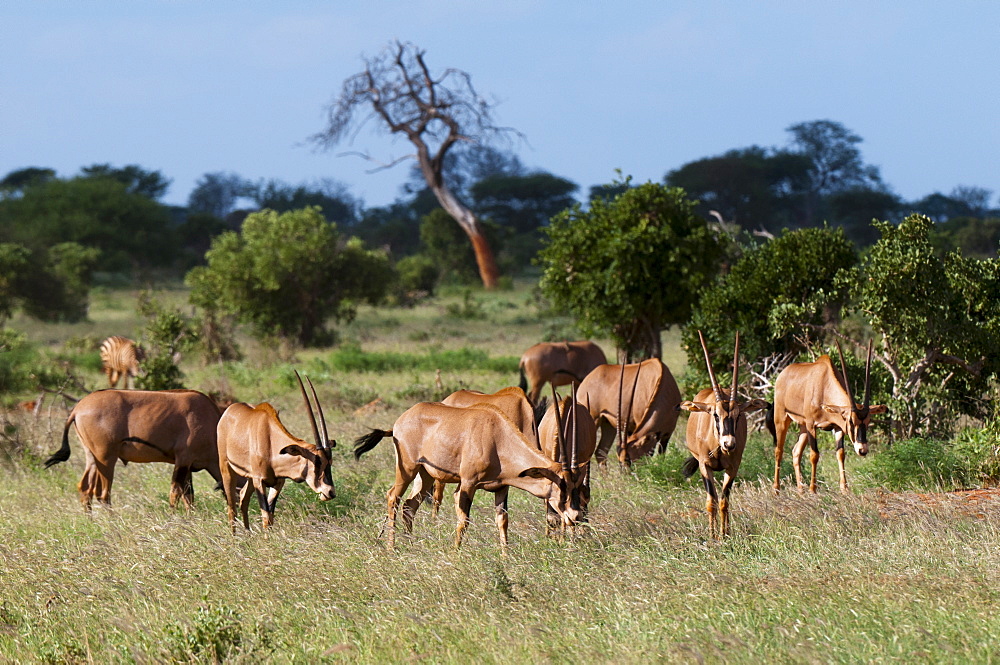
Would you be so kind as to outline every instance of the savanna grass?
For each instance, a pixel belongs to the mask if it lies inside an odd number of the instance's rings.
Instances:
[[[780,496],[770,490],[774,448],[767,436],[752,435],[732,501],[732,537],[721,543],[709,541],[702,484],[677,475],[684,450],[639,461],[632,472],[594,470],[590,523],[572,540],[546,537],[540,499],[511,491],[510,557],[500,558],[490,494],[478,492],[463,548],[453,552],[454,512],[447,503],[437,520],[422,506],[412,535],[399,537],[396,552],[384,551],[385,493],[393,479],[393,449],[387,440],[357,463],[351,459],[349,442],[370,427],[387,427],[416,397],[434,396],[436,368],[445,385],[493,390],[517,382],[509,368],[419,365],[429,346],[411,336],[446,319],[441,302],[392,313],[395,325],[377,325],[387,313],[364,309],[344,333],[358,340],[362,354],[401,353],[406,365],[372,371],[335,367],[329,350],[301,352],[296,363],[184,367],[196,386],[225,382],[247,401],[274,401],[290,431],[304,436],[309,426],[289,370],[301,367],[315,381],[338,445],[332,457],[338,498],[321,504],[305,485],[286,485],[271,532],[262,534],[255,515],[251,532],[229,535],[223,502],[206,473],[195,474],[196,509],[189,514],[167,508],[170,469],[160,464],[118,466],[111,509],[84,516],[75,495],[83,457],[74,435],[71,461],[44,471],[37,462],[58,445],[64,414],[59,407],[35,420],[9,413],[23,444],[0,474],[0,660],[12,662],[438,662],[442,663],[699,662],[993,662],[1000,636],[995,573],[1000,562],[1000,519],[989,507],[976,516],[951,507],[887,503],[888,493],[853,482],[870,460],[849,459],[848,478],[858,490],[845,496],[839,493],[831,437],[821,437],[820,494],[799,494],[786,465]],[[492,321],[470,320],[456,343],[437,341],[439,351],[478,349],[490,359],[514,357],[537,340],[543,322],[523,323],[531,314],[518,291],[479,295]],[[682,356],[673,335],[667,337],[668,354]],[[489,306],[504,299],[516,309]],[[683,419],[673,443],[683,442]]]

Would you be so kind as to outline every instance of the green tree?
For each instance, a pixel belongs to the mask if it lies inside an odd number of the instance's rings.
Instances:
[[[727,275],[703,291],[684,334],[690,367],[703,367],[703,359],[697,331],[702,330],[713,358],[722,363],[718,369],[725,370],[727,355],[733,347],[736,331],[740,333],[742,355],[750,360],[803,350],[798,340],[811,336],[810,325],[818,326],[837,320],[847,297],[847,289],[835,279],[840,271],[854,267],[859,258],[842,229],[814,228],[786,232],[759,247],[746,251]]]
[[[650,183],[628,189],[614,200],[594,199],[587,211],[578,205],[557,215],[546,230],[548,239],[538,257],[544,272],[539,287],[555,306],[573,314],[584,334],[608,334],[627,357],[661,356],[661,331],[672,325],[686,323],[700,291],[711,283],[724,256],[727,241],[714,235],[704,220],[694,214],[695,203],[687,198],[683,190]]]
[[[31,252],[24,246],[12,243],[0,243],[0,327],[11,317],[21,296],[21,285],[31,266]]]
[[[878,341],[877,357],[891,376],[891,408],[898,436],[908,437],[951,430],[957,412],[982,416],[989,388],[1000,368],[1000,263],[996,259],[980,260],[963,257],[957,251],[940,258],[931,240],[933,221],[923,215],[910,215],[898,227],[886,222],[875,222],[881,237],[849,280],[854,307],[867,318]]]
[[[305,345],[325,340],[326,320],[350,320],[355,315],[355,303],[361,300],[376,302],[382,298],[392,280],[392,272],[385,254],[366,250],[356,238],[343,243],[336,226],[327,222],[316,207],[281,214],[268,210],[248,215],[240,232],[226,232],[216,238],[206,256],[207,266],[197,267],[188,272],[186,282],[192,289],[191,300],[196,306],[234,315],[241,322],[251,325],[257,335],[263,338],[275,336],[296,341]]]
[[[28,187],[39,184],[43,184],[55,178],[56,173],[52,168],[28,167],[9,172],[0,182],[0,198],[18,196]]]
[[[154,200],[158,199],[164,195],[169,187],[171,180],[163,176],[160,171],[151,171],[134,164],[120,168],[116,168],[106,163],[104,164],[95,164],[81,169],[82,177],[93,178],[108,178],[123,184],[129,193],[138,194]]]
[[[477,270],[474,252],[462,230],[456,225],[450,215],[441,208],[436,208],[422,217],[420,225],[420,239],[424,249],[423,254],[430,258],[437,267],[438,281],[452,281],[460,283],[468,283],[476,280]]]
[[[56,321],[77,322],[87,319],[92,274],[98,263],[101,254],[99,249],[83,246],[73,241],[55,245],[48,249],[35,252],[32,268],[22,286],[22,308],[26,314],[43,321]]]

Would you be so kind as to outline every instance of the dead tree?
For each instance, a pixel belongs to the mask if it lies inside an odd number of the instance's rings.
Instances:
[[[328,108],[327,128],[311,137],[314,143],[326,150],[354,136],[367,121],[374,119],[392,134],[402,134],[414,145],[416,152],[383,164],[376,170],[393,166],[407,159],[416,159],[424,179],[444,210],[457,221],[472,243],[482,283],[488,288],[495,287],[500,272],[479,218],[453,193],[444,177],[445,154],[458,142],[481,142],[516,131],[496,126],[492,119],[493,103],[478,95],[467,72],[449,68],[435,78],[426,64],[423,51],[413,44],[397,42],[388,46],[379,55],[364,60],[365,69],[345,80],[339,97]]]

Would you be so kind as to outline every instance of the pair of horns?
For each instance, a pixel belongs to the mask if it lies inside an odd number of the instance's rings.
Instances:
[[[710,376],[713,390],[716,396],[717,401],[722,402],[724,398],[713,369],[708,350],[701,329],[698,332],[701,345],[703,350],[707,368]],[[733,362],[733,374],[732,385],[730,395],[730,401],[736,401],[738,383],[739,365],[739,333],[737,330],[735,338],[735,344]]]
[[[551,386],[553,394],[553,406],[555,411],[559,461],[562,465],[563,471],[577,471],[578,462],[578,433],[576,421],[578,414],[576,409],[577,397],[576,385],[574,381],[571,385],[571,397],[570,404],[564,413],[571,414],[568,420],[564,425],[560,406],[560,402],[555,387]],[[567,438],[570,442],[567,454]],[[563,431],[564,426],[567,431]]]
[[[312,405],[306,393],[305,387],[301,378],[297,370],[293,370],[298,381],[309,418],[317,447],[323,450],[329,451],[331,447],[331,443],[329,438],[324,416],[320,403],[311,379],[307,378],[312,395],[315,402],[322,428],[322,436],[321,436],[313,410]]]
[[[625,369],[627,362],[622,362],[619,383],[617,425],[618,447],[626,463],[628,462],[627,451],[626,453],[628,420],[631,416],[634,403],[634,398],[642,362],[638,363],[630,395],[628,408],[625,412],[625,418],[623,421],[623,393]]]
[[[870,376],[873,348],[872,340],[869,340],[867,351],[867,355],[864,384],[864,395],[863,408],[868,408],[870,404],[871,389],[870,382]],[[842,373],[843,385],[851,400],[853,409],[853,392],[850,386],[844,358],[845,358],[839,339],[838,338],[837,343]]]

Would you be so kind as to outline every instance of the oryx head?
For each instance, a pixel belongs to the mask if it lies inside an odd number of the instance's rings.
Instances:
[[[299,374],[295,371],[309,418],[316,444],[316,448],[296,445],[285,446],[280,452],[284,454],[300,455],[306,460],[305,475],[299,481],[303,481],[320,496],[322,500],[330,500],[336,496],[330,465],[331,450],[337,443],[329,439],[325,418],[314,387],[311,380],[307,378],[318,413],[322,431],[321,436],[312,407]]]
[[[870,405],[871,390],[870,375],[872,356],[872,340],[869,341],[864,382],[864,399],[862,404],[856,403],[848,378],[843,350],[838,339],[837,343],[841,368],[840,381],[848,398],[850,406],[821,404],[825,412],[840,416],[844,424],[842,429],[852,443],[857,454],[864,457],[868,452],[868,443],[867,434],[871,416],[885,413],[888,408],[884,405]]]
[[[714,431],[722,453],[728,453],[734,450],[738,444],[737,427],[741,415],[753,412],[768,407],[767,402],[757,399],[740,404],[737,391],[739,374],[739,332],[736,333],[733,363],[733,376],[732,385],[728,394],[722,390],[716,378],[702,332],[699,329],[699,336],[714,395],[714,402],[702,402],[684,401],[679,407],[684,410],[706,413],[712,417]]]

